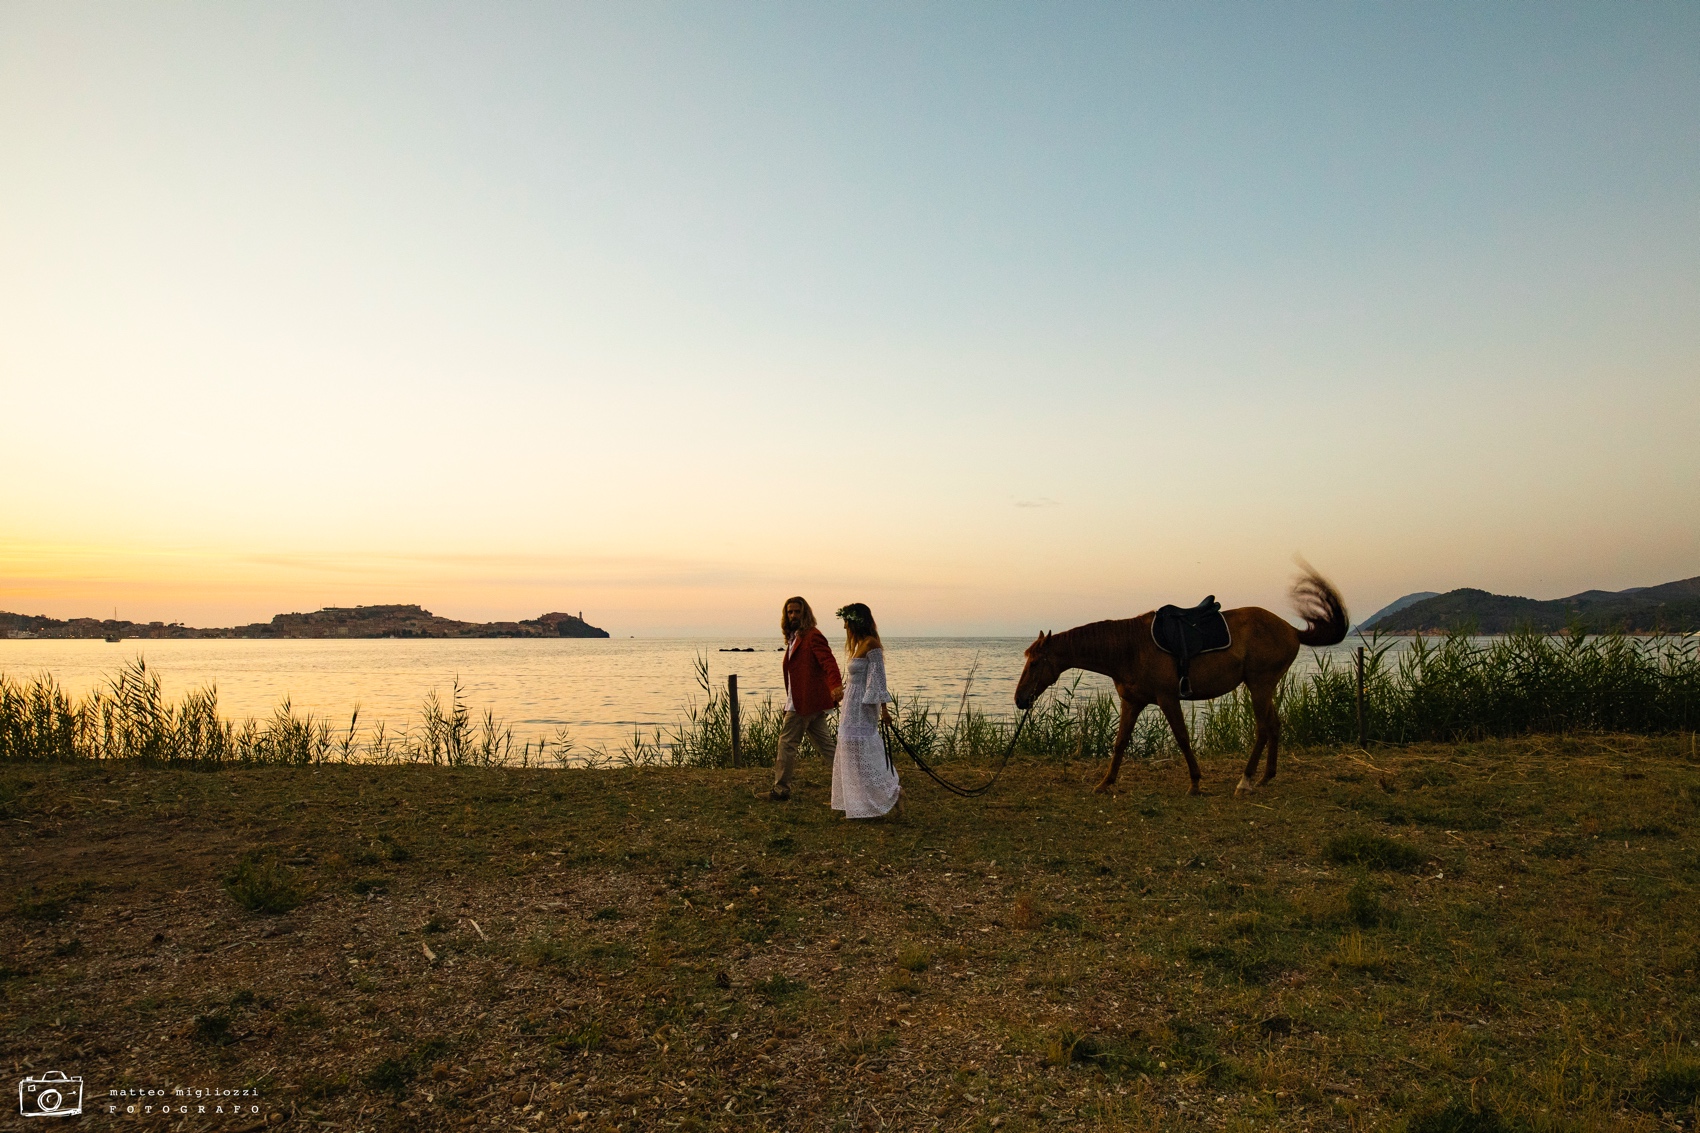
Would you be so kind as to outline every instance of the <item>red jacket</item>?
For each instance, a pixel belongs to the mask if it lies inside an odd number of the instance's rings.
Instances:
[[[833,651],[818,628],[805,631],[794,649],[788,648],[782,664],[785,683],[797,714],[806,715],[831,709],[834,705],[832,690],[843,685]]]

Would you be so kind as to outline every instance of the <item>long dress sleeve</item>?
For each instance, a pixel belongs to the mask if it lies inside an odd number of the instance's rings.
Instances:
[[[860,702],[866,704],[879,704],[888,703],[893,699],[888,691],[883,656],[883,649],[873,649],[866,655],[869,663],[866,687]]]

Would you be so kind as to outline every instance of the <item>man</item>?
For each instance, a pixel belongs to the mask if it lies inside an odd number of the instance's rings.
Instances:
[[[782,628],[787,642],[782,665],[786,694],[785,712],[779,733],[772,788],[765,797],[772,802],[789,800],[796,757],[805,732],[820,755],[830,763],[835,747],[835,738],[826,724],[826,715],[842,698],[842,678],[831,648],[817,627],[816,620],[806,599],[792,596],[782,607]]]

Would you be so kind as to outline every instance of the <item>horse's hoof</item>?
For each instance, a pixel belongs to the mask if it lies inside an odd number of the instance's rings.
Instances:
[[[1189,790],[1189,794],[1193,796],[1201,796],[1204,794],[1199,783],[1194,782]]]
[[[1255,788],[1251,782],[1246,777],[1242,776],[1235,789],[1235,795],[1238,797],[1248,796],[1254,792]]]
[[[1113,782],[1108,780],[1100,782],[1094,789],[1094,793],[1103,794],[1107,794],[1112,793],[1113,787]]]

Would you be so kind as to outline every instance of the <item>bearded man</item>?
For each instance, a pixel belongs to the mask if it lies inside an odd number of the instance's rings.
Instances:
[[[817,627],[816,620],[806,599],[793,596],[783,604],[781,624],[786,643],[782,665],[786,694],[785,712],[779,733],[772,789],[764,796],[771,801],[784,801],[790,798],[795,761],[803,737],[806,733],[821,757],[831,763],[836,742],[826,722],[826,714],[839,703],[843,695],[841,675],[831,647]]]

